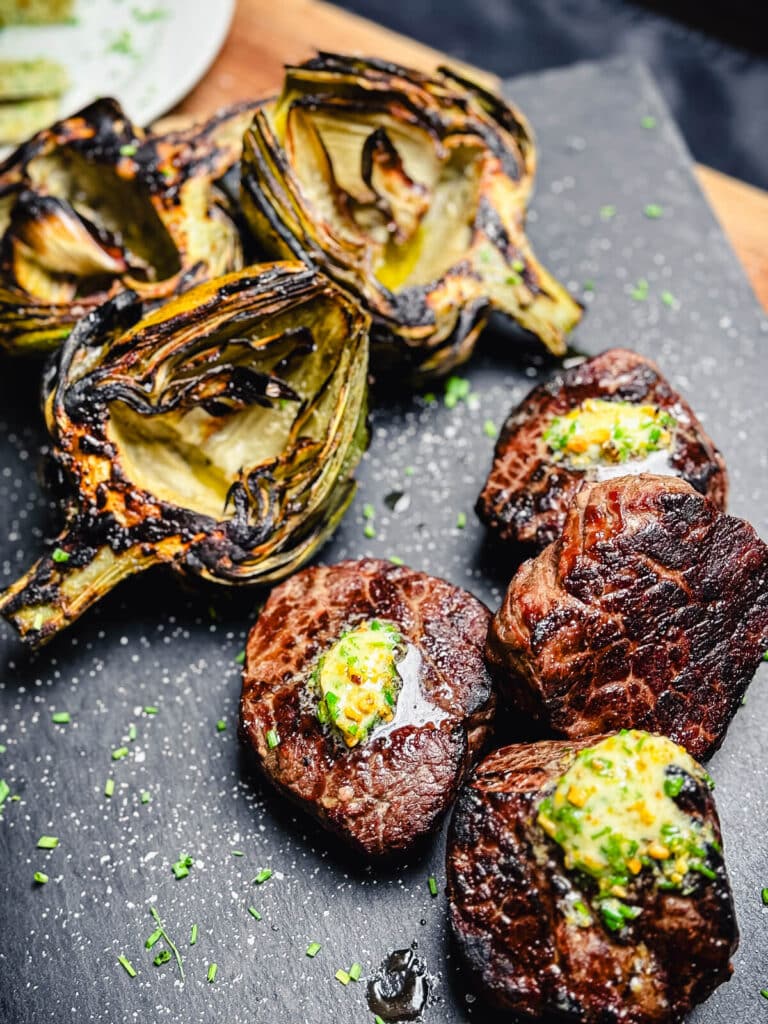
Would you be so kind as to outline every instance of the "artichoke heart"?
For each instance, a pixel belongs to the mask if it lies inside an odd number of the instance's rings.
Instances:
[[[565,334],[580,318],[581,308],[535,259],[523,229],[537,158],[530,128],[520,111],[444,67],[429,76],[388,63],[323,53],[302,65],[288,67],[281,96],[257,108],[243,145],[241,204],[254,235],[271,255],[297,258],[315,265],[352,292],[372,318],[372,361],[379,373],[407,368],[415,378],[443,374],[468,358],[478,335],[493,309],[507,315],[536,336],[556,355],[565,352]]]
[[[366,406],[369,320],[348,295],[323,276],[303,264],[284,262],[251,267],[196,286],[142,319],[142,304],[136,293],[125,291],[80,320],[62,347],[44,404],[56,458],[76,488],[66,527],[47,555],[0,597],[0,611],[29,643],[40,644],[70,623],[121,579],[158,562],[224,584],[267,582],[282,578],[303,564],[334,530],[354,496],[353,471],[367,445]]]
[[[0,165],[0,350],[17,353],[56,348],[81,316],[126,288],[134,291],[146,304],[162,300],[208,278],[243,267],[242,247],[232,204],[221,188],[221,179],[240,161],[242,134],[257,105],[251,101],[221,111],[206,123],[180,131],[152,134],[130,123],[115,100],[102,99],[35,135]]]

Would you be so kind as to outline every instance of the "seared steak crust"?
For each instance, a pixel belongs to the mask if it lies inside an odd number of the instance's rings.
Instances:
[[[729,958],[737,947],[738,935],[730,889],[721,855],[710,846],[707,859],[717,877],[701,880],[692,896],[659,890],[649,878],[640,895],[641,914],[619,934],[609,933],[593,914],[593,924],[583,928],[563,911],[574,898],[587,902],[591,894],[580,889],[580,878],[564,868],[561,848],[535,823],[539,801],[570,766],[576,753],[603,737],[580,742],[554,741],[505,747],[494,752],[479,765],[459,797],[450,827],[447,855],[447,873],[450,916],[454,935],[474,986],[494,1005],[514,1011],[525,1019],[600,1024],[674,1024],[730,976]],[[713,798],[705,785],[687,776],[684,810],[711,823],[717,842],[721,839]]]
[[[265,774],[281,790],[338,835],[367,855],[399,853],[436,827],[488,737],[495,704],[491,679],[482,657],[491,613],[472,595],[444,581],[385,561],[368,559],[305,569],[274,589],[247,641],[241,708],[241,733],[250,743]],[[343,631],[373,617],[397,625],[405,641],[420,652],[417,707],[401,692],[394,721],[351,750],[319,723],[307,682],[320,656],[337,641]],[[270,729],[278,733],[280,744],[270,749],[265,736]]]
[[[629,350],[611,349],[561,374],[548,383],[536,387],[509,416],[496,443],[492,468],[475,507],[479,518],[504,542],[543,548],[560,534],[569,506],[583,484],[600,479],[600,470],[574,469],[552,460],[552,454],[542,436],[550,422],[591,398],[650,404],[670,413],[678,423],[670,453],[654,453],[652,460],[631,460],[623,464],[618,474],[613,466],[612,476],[649,471],[678,475],[724,510],[727,496],[726,464],[689,405],[670,385],[653,362]]]
[[[679,478],[641,475],[598,483],[577,493],[559,540],[520,567],[489,630],[488,659],[499,675],[507,699],[514,708],[528,713],[559,735],[576,738],[626,726],[666,734],[700,760],[709,757],[719,745],[768,644],[768,549],[748,523],[722,513],[709,501]]]

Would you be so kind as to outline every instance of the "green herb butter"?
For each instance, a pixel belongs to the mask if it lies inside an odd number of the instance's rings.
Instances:
[[[554,461],[565,461],[574,468],[583,469],[602,463],[621,463],[633,458],[642,458],[653,452],[671,449],[676,421],[669,413],[648,404],[639,405],[627,402],[590,398],[564,415],[554,419],[544,433],[543,438],[553,454]]]
[[[685,890],[697,874],[711,880],[716,874],[707,863],[707,845],[717,848],[711,825],[689,815],[677,802],[687,777],[704,784],[709,781],[705,771],[684,749],[666,738],[634,730],[614,735],[579,753],[572,765],[538,806],[537,820],[542,829],[563,849],[565,869],[581,872],[593,879],[597,889],[593,903],[607,928],[616,932],[642,911],[623,901],[632,899],[635,880],[645,873],[661,889]],[[583,925],[589,924],[589,914],[581,914]]]
[[[402,638],[395,626],[372,619],[343,634],[339,639],[321,658],[312,674],[311,682],[318,697],[317,716],[321,723],[335,727],[348,747],[353,747],[363,741],[377,724],[389,722],[393,719],[401,682],[397,669],[397,661],[402,651]]]

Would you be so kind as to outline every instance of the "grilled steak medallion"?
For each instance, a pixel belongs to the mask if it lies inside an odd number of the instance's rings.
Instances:
[[[501,677],[502,691],[513,708],[526,712],[559,735],[576,738],[622,727],[646,728],[669,736],[700,760],[709,757],[719,745],[768,644],[768,549],[748,523],[724,514],[683,480],[672,477],[641,475],[606,481],[579,491],[568,514],[561,538],[517,570],[488,634],[488,659]]]
[[[399,854],[436,826],[488,736],[495,700],[482,652],[491,614],[474,596],[442,580],[384,561],[368,559],[303,570],[275,589],[248,637],[241,708],[241,730],[252,746],[262,770],[279,789],[356,848],[369,855]]]
[[[572,499],[584,483],[632,473],[647,472],[680,476],[724,510],[727,491],[725,463],[687,402],[670,386],[653,362],[625,349],[611,349],[567,371],[550,382],[536,387],[507,419],[496,445],[492,469],[475,508],[479,517],[502,541],[542,548],[559,535]]]
[[[506,747],[491,754],[478,767],[459,797],[450,828],[447,857],[448,894],[453,932],[473,985],[492,1003],[528,1019],[597,1024],[674,1024],[729,977],[738,935],[730,889],[722,857],[720,829],[706,774],[684,750],[666,739],[637,731],[583,741],[552,741]]]

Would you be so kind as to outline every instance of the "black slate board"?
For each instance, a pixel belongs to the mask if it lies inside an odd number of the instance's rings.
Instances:
[[[0,654],[0,774],[22,800],[6,804],[0,823],[0,1021],[24,1024],[67,1019],[103,1024],[127,1021],[247,1024],[350,1024],[370,1020],[363,982],[343,988],[332,975],[358,959],[368,975],[388,951],[416,941],[433,977],[435,998],[425,1022],[489,1021],[487,1012],[463,990],[446,935],[442,836],[405,867],[371,870],[346,858],[318,828],[286,806],[256,779],[235,735],[240,670],[235,661],[257,603],[256,593],[184,586],[157,570],[126,584],[39,655],[28,655],[4,629]],[[584,65],[509,82],[509,93],[529,115],[539,133],[541,168],[530,228],[540,256],[585,302],[589,310],[573,344],[590,354],[619,343],[651,355],[690,398],[726,455],[732,478],[732,508],[768,536],[765,474],[768,436],[763,410],[768,325],[691,174],[690,160],[644,68],[622,61]],[[451,410],[414,397],[374,411],[372,447],[360,470],[360,495],[337,536],[322,553],[325,561],[366,554],[389,555],[468,587],[494,607],[500,602],[505,572],[485,546],[471,509],[489,463],[493,441],[483,432],[486,419],[497,424],[547,367],[527,349],[505,350],[510,338],[489,331],[466,373],[478,400]],[[760,887],[768,882],[768,800],[760,759],[768,737],[768,713],[759,695],[767,674],[763,667],[713,766],[742,935],[734,979],[691,1017],[697,1022],[737,1024],[763,1012],[759,991],[768,981],[768,924],[760,903]],[[0,580],[7,583],[31,562],[56,527],[58,508],[39,487],[39,453],[45,438],[36,404],[37,372],[5,362],[0,383],[0,506],[3,510]],[[182,987],[174,963],[155,969],[143,943],[154,927],[148,907],[155,904],[184,955],[186,982]],[[176,882],[169,867],[184,852],[196,857],[189,878]],[[138,732],[127,759],[113,763],[110,752],[124,743],[132,723]],[[363,503],[375,505],[376,539],[363,537]],[[409,508],[392,513],[383,498],[400,490],[409,495]],[[61,846],[50,854],[35,848],[41,833],[59,835]],[[116,961],[122,952],[140,973],[131,981]],[[272,867],[274,876],[260,887],[250,881],[261,867]],[[663,217],[649,220],[642,211],[649,202],[663,206]],[[53,710],[70,711],[71,725],[52,725]],[[648,280],[647,300],[629,294],[640,278]],[[434,873],[441,885],[439,897],[431,898],[426,881]],[[303,953],[313,939],[324,947],[314,960]],[[38,868],[52,878],[44,887],[31,883]],[[215,985],[206,983],[207,964],[219,964]],[[102,794],[108,776],[116,781],[111,801]],[[192,923],[200,930],[196,946],[187,946]],[[602,220],[600,208],[611,203],[618,212]],[[147,703],[160,709],[153,718],[140,711]],[[259,922],[246,913],[251,904],[264,915]],[[655,129],[641,127],[644,116],[656,117]],[[456,528],[460,512],[467,513],[466,529]]]

